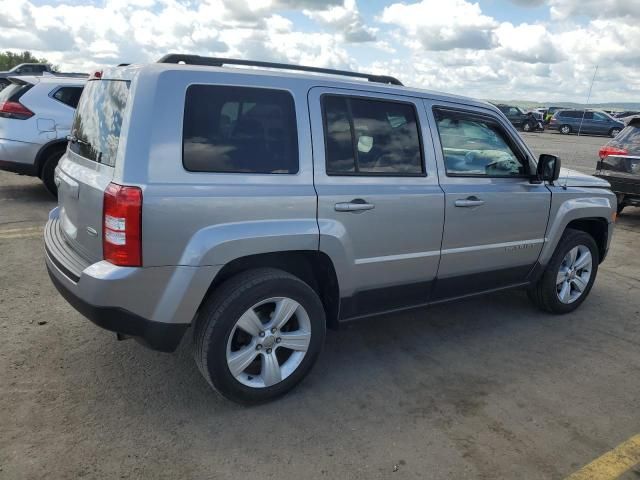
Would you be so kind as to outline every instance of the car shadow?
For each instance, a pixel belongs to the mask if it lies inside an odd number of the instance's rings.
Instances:
[[[387,398],[396,403],[419,401],[419,396],[437,383],[445,382],[450,390],[465,392],[463,396],[478,394],[485,395],[486,387],[496,383],[489,371],[470,372],[468,362],[496,343],[502,344],[501,363],[519,354],[523,347],[518,338],[535,338],[545,320],[551,321],[550,317],[533,308],[522,291],[511,291],[390,315],[369,318],[343,324],[339,331],[329,331],[324,350],[311,374],[289,394],[275,402],[250,408],[256,412],[287,411],[294,413],[303,405],[313,404],[320,408],[328,403],[366,406],[373,399]],[[126,401],[134,408],[141,403],[149,406],[150,397],[170,415],[188,411],[199,419],[247,411],[247,407],[235,404],[223,398],[209,387],[196,368],[191,351],[191,331],[188,331],[177,352],[171,355],[150,351],[132,341],[118,344],[109,349],[111,356],[130,359],[124,371],[112,369],[109,361],[99,373],[98,398],[108,399],[110,391],[127,391]],[[389,392],[380,398],[380,390]],[[106,342],[114,341],[111,337],[102,340]]]
[[[21,202],[32,203],[55,204],[56,200],[46,189],[42,183],[38,179],[24,178],[21,181],[6,185],[0,185],[0,200],[18,200]]]

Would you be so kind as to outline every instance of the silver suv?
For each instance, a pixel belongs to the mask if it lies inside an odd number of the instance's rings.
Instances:
[[[246,404],[269,400],[288,391],[308,373],[320,353],[327,328],[335,328],[342,321],[413,308],[513,287],[527,288],[534,303],[552,313],[570,313],[586,299],[610,244],[617,200],[603,179],[562,170],[558,158],[545,154],[537,161],[504,115],[492,104],[406,87],[394,78],[304,67],[170,54],[154,64],[118,67],[100,72],[89,81],[79,102],[68,150],[58,166],[59,207],[52,211],[45,231],[46,263],[54,284],[73,306],[97,325],[162,351],[174,351],[191,325],[196,362],[207,381],[226,397]],[[227,68],[228,63],[266,68]],[[290,70],[308,70],[317,74],[294,73]]]

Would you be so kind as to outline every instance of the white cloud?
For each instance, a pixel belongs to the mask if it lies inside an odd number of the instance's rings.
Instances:
[[[189,53],[283,62],[372,72],[397,76],[406,84],[478,97],[499,99],[584,100],[596,65],[600,65],[594,88],[594,101],[640,101],[640,50],[633,47],[640,44],[640,0],[546,0],[551,20],[545,15],[536,22],[522,23],[499,21],[482,10],[482,0],[403,0],[389,0],[390,4],[370,17],[363,14],[355,0],[174,0],[103,0],[95,4],[73,0],[52,0],[48,6],[34,0],[0,0],[0,49],[30,50],[69,71],[89,71],[104,64],[151,62],[168,53]],[[510,0],[518,6],[525,0]],[[307,18],[298,24],[301,13]]]
[[[354,43],[375,41],[376,37],[376,29],[366,26],[358,10],[357,5],[355,0],[344,0],[344,4],[332,6],[324,10],[303,10],[305,15],[317,21],[321,24],[329,27],[342,33],[344,41],[348,43]]]
[[[495,44],[494,31],[499,24],[492,18],[483,14],[478,3],[470,3],[464,0],[450,0],[446,2],[439,0],[423,0],[412,4],[396,3],[384,8],[380,20],[385,23],[397,25],[412,37],[418,40],[421,46],[429,50],[450,50],[458,48],[491,49]]]
[[[563,20],[575,16],[585,16],[593,18],[618,18],[623,17],[640,19],[640,0],[548,0],[551,7],[551,18]]]
[[[500,25],[496,30],[496,34],[499,46],[498,51],[504,56],[513,60],[529,63],[540,63],[551,64],[560,62],[566,58],[564,54],[556,47],[551,34],[543,25],[537,25],[523,24],[516,26],[506,22]]]

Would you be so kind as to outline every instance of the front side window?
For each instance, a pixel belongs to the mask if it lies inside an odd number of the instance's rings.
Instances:
[[[494,120],[488,117],[465,112],[441,109],[434,109],[441,144],[447,176],[519,177],[528,174],[528,169],[521,160],[503,128]]]
[[[192,85],[187,89],[184,116],[183,139],[183,165],[188,171],[230,173],[295,174],[299,170],[296,114],[292,95],[286,91],[258,88],[205,85]]]
[[[407,103],[331,95],[323,95],[322,102],[325,132],[326,170],[328,175],[367,175],[412,176],[424,174],[421,144],[415,108],[412,104]]]

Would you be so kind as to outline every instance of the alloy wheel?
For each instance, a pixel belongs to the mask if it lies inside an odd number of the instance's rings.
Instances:
[[[590,249],[583,245],[578,245],[567,252],[560,266],[556,280],[556,291],[559,299],[562,303],[569,304],[574,302],[581,297],[588,285],[591,277],[593,261]]]
[[[292,374],[301,364],[308,350],[311,338],[311,324],[308,313],[300,304],[291,298],[277,297],[264,300],[251,307],[239,318],[232,330],[227,343],[226,359],[230,373],[241,383],[252,388],[263,388],[272,386],[282,381]]]

